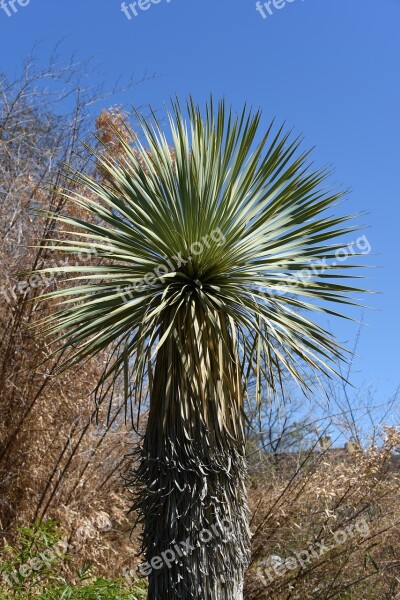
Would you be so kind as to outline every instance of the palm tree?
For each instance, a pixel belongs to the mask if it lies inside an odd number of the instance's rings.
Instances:
[[[345,359],[345,351],[328,331],[310,318],[311,313],[338,314],[328,305],[353,303],[349,295],[357,289],[338,282],[340,263],[334,262],[339,237],[355,230],[346,217],[325,214],[344,194],[321,188],[329,172],[311,168],[307,154],[299,151],[300,141],[270,125],[264,136],[258,136],[261,114],[244,109],[240,114],[210,101],[203,112],[190,99],[185,113],[176,100],[169,112],[169,142],[154,114],[149,120],[136,115],[142,133],[129,142],[119,133],[122,156],[105,151],[94,155],[103,177],[74,173],[85,192],[70,194],[69,199],[88,214],[86,219],[65,215],[55,217],[68,226],[58,250],[71,254],[92,252],[92,264],[65,267],[69,284],[42,297],[60,300],[59,309],[44,323],[47,333],[59,336],[70,351],[65,368],[112,348],[101,382],[124,380],[127,405],[144,402],[149,408],[147,428],[137,459],[133,463],[131,483],[136,495],[135,507],[144,523],[143,542],[147,564],[143,571],[149,575],[149,600],[185,599],[234,600],[243,599],[243,575],[249,560],[250,542],[245,485],[244,404],[249,380],[255,381],[258,396],[263,384],[274,390],[286,377],[294,377],[305,392],[310,390],[316,375],[335,375],[337,362]]]

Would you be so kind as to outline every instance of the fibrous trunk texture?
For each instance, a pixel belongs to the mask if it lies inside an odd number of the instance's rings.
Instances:
[[[225,329],[226,338],[231,346],[230,359],[224,362],[211,327],[197,328],[197,336],[192,340],[187,328],[182,336],[174,336],[163,346],[158,355],[151,392],[151,404],[146,434],[139,455],[139,463],[131,483],[136,493],[135,509],[141,514],[144,527],[143,542],[149,578],[149,600],[238,600],[243,598],[243,575],[249,559],[249,538],[245,475],[246,470],[242,421],[242,396],[239,376],[234,358],[236,352]]]

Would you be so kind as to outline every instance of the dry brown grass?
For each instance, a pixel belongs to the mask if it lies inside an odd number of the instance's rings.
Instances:
[[[277,478],[253,480],[251,494],[253,513],[253,558],[246,582],[246,599],[251,600],[275,599],[284,600],[327,600],[331,598],[366,600],[394,599],[400,591],[399,567],[400,559],[399,528],[400,524],[399,467],[394,457],[400,446],[400,432],[387,428],[381,444],[349,454],[343,451],[308,452],[301,464]],[[278,556],[284,561],[308,549],[312,545],[319,551],[301,568],[274,570],[271,564],[273,555]],[[323,539],[329,551],[321,554],[318,545]]]

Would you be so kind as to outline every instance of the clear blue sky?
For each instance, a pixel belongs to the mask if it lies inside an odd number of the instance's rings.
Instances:
[[[102,80],[111,86],[119,75],[127,79],[133,70],[138,78],[145,72],[159,74],[158,78],[114,99],[113,103],[151,104],[158,109],[175,93],[183,99],[190,93],[200,101],[207,99],[211,91],[215,97],[224,96],[239,108],[244,101],[263,109],[266,123],[275,116],[305,135],[305,145],[317,147],[314,156],[317,163],[333,163],[336,170],[335,181],[353,189],[348,207],[350,212],[364,210],[370,213],[363,221],[372,228],[365,230],[374,252],[369,262],[383,267],[369,273],[373,278],[367,285],[383,293],[368,300],[377,309],[364,314],[367,325],[363,330],[353,383],[374,382],[377,389],[377,399],[384,399],[400,381],[399,364],[399,265],[398,252],[400,214],[399,201],[400,150],[398,141],[400,122],[400,0],[293,0],[263,19],[252,0],[162,0],[129,19],[122,13],[120,0],[20,0],[29,4],[10,16],[0,9],[0,70],[14,73],[36,40],[43,41],[38,54],[43,60],[62,37],[65,56],[75,50],[81,59],[92,57],[103,73],[88,78],[87,83],[94,85]],[[342,341],[353,341],[357,327],[335,321],[331,326]],[[10,13],[9,0],[4,1]]]

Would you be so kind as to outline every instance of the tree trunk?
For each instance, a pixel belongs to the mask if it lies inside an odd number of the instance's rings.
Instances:
[[[148,600],[243,600],[243,576],[249,560],[249,536],[247,500],[245,486],[246,467],[242,421],[241,395],[232,393],[232,386],[214,385],[211,377],[207,398],[201,399],[177,354],[175,345],[172,340],[159,353],[156,365],[146,434],[138,457],[139,463],[130,485],[134,490],[136,498],[133,508],[138,511],[144,526],[143,537],[143,548],[147,563],[142,572],[149,577]],[[204,363],[203,375],[207,379],[210,366]]]
[[[191,445],[190,451],[185,439],[182,452],[176,451],[183,441],[176,439],[175,444],[167,443],[169,457],[167,461],[151,454],[143,448],[139,471],[142,483],[145,478],[148,482],[146,493],[141,496],[139,509],[142,513],[144,526],[144,549],[148,567],[142,572],[149,577],[149,591],[148,600],[193,600],[243,600],[243,576],[248,560],[249,539],[247,521],[247,508],[244,484],[244,456],[224,454],[222,450],[211,460],[200,453],[199,449]],[[158,450],[163,446],[159,440]]]
[[[247,506],[244,482],[245,468],[244,456],[234,452],[230,455],[213,450],[207,457],[201,451],[202,444],[194,444],[186,439],[164,440],[164,449],[161,437],[156,447],[149,448],[146,435],[138,473],[142,486],[145,479],[148,483],[146,490],[141,495],[136,506],[142,514],[144,526],[144,550],[148,565],[143,571],[149,578],[149,591],[148,600],[243,600],[243,575],[248,561],[249,543]],[[160,454],[164,454],[164,459],[159,458]]]

